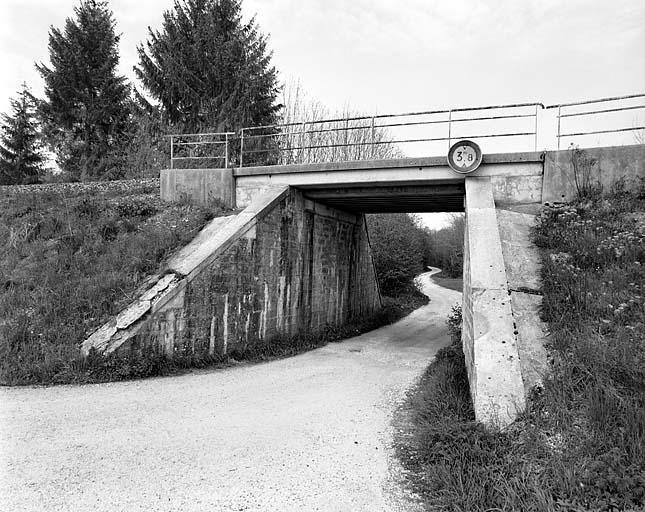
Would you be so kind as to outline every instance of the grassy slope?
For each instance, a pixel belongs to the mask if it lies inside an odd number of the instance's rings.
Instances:
[[[433,281],[440,286],[456,291],[461,292],[463,291],[463,279],[461,278],[444,277],[442,273],[432,276]]]
[[[158,180],[83,184],[62,184],[32,187],[3,187],[0,193],[0,382],[7,384],[51,382],[74,380],[70,366],[78,356],[79,343],[98,326],[132,300],[145,279],[159,270],[161,261],[174,250],[188,242],[215,213],[211,210],[183,205],[162,206],[158,197]]]
[[[532,396],[527,413],[504,432],[488,431],[474,421],[457,332],[453,346],[439,355],[410,396],[408,416],[411,425],[399,442],[399,453],[428,509],[471,511],[500,510],[536,511],[645,510],[645,310],[643,297],[645,281],[645,191],[641,184],[640,190],[629,192],[619,187],[606,198],[581,201],[571,205],[545,207],[534,241],[543,248],[544,320],[549,323],[551,372],[541,389]]]

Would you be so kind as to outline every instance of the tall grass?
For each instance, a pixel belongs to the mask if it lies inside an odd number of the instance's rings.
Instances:
[[[604,197],[590,193],[572,204],[545,205],[534,234],[535,241],[543,250],[543,318],[549,325],[550,374],[544,377],[543,386],[532,393],[525,415],[504,431],[487,430],[474,422],[457,335],[451,348],[439,354],[410,397],[406,435],[399,439],[399,454],[429,510],[489,511],[494,510],[541,511],[628,511],[645,510],[645,271],[645,188],[642,181],[629,189],[620,182]]]
[[[102,188],[79,186],[75,188],[53,185],[36,188],[5,189],[6,194],[0,200],[0,382],[6,384],[43,383],[69,379],[71,361],[78,358],[80,344],[86,336],[133,299],[145,279],[159,270],[161,262],[175,249],[188,242],[214,214],[212,210],[184,205],[161,206],[155,184],[142,185],[132,182],[129,187],[102,185]]]

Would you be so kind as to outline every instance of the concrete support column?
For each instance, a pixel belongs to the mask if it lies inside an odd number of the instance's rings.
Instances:
[[[526,399],[521,372],[516,329],[514,324],[493,195],[493,189],[490,177],[466,177],[465,182],[466,195],[465,204],[466,219],[464,265],[464,291],[462,339],[476,419],[489,425],[503,427],[511,423],[524,408]]]

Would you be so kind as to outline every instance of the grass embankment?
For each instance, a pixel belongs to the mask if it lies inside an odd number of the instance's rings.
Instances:
[[[447,276],[442,272],[432,276],[433,281],[440,286],[462,293],[463,289],[463,279],[460,277],[453,277]]]
[[[80,342],[96,328],[134,299],[145,279],[159,270],[161,262],[174,250],[188,242],[215,214],[216,210],[184,205],[162,205],[158,196],[158,180],[15,187],[2,187],[0,194],[0,383],[6,384],[50,383],[83,380],[84,369],[78,360]]]
[[[569,205],[545,206],[533,239],[543,250],[543,319],[548,322],[550,371],[541,388],[533,393],[525,415],[503,432],[487,430],[474,421],[458,331],[453,323],[454,345],[441,351],[408,399],[410,427],[399,441],[399,454],[428,510],[489,511],[578,511],[645,510],[645,270],[645,188],[642,182],[638,190],[628,192],[619,186],[604,198],[585,199]]]

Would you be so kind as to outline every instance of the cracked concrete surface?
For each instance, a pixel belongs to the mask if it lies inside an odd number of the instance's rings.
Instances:
[[[434,285],[426,273],[421,282],[433,301],[396,324],[295,357],[267,363],[196,372],[182,376],[106,384],[78,386],[10,388],[0,389],[0,509],[10,511],[353,511],[399,511],[418,510],[414,496],[401,487],[401,469],[391,451],[392,415],[408,390],[439,348],[449,342],[444,324],[451,305],[460,300],[460,294]]]
[[[497,209],[498,223],[507,278],[514,320],[518,334],[518,348],[525,391],[527,396],[535,386],[540,386],[548,369],[546,348],[547,326],[540,318],[540,311],[542,303],[541,266],[539,250],[531,241],[530,231],[535,222],[535,214]],[[541,205],[524,205],[527,212],[531,207],[538,213]]]

